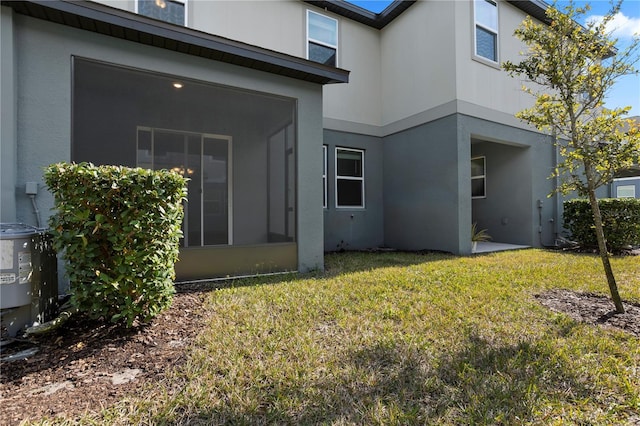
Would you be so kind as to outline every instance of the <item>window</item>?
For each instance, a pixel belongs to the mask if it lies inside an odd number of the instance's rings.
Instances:
[[[472,198],[486,198],[486,162],[485,157],[477,157],[471,159],[471,186]]]
[[[343,148],[336,148],[336,207],[355,207],[364,208],[364,151],[360,150]]]
[[[338,23],[335,19],[307,10],[307,58],[312,61],[331,66],[337,66]]]
[[[150,17],[159,20],[179,25],[186,25],[186,0],[137,0],[136,5],[136,12],[142,15]]]
[[[498,6],[496,2],[491,0],[475,0],[475,55],[489,60],[493,62],[498,62]]]
[[[617,187],[616,192],[616,197],[619,198],[635,198],[636,196],[636,191],[635,185],[621,185]]]
[[[328,153],[327,146],[323,144],[323,171],[322,175],[323,189],[323,208],[327,208],[327,202],[328,198],[327,189],[327,179],[328,157]]]

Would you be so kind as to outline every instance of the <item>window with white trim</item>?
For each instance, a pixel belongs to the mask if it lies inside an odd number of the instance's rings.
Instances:
[[[322,150],[323,148],[323,171],[322,175],[323,189],[323,208],[327,208],[328,199],[327,184],[327,179],[328,157],[328,150],[326,145],[323,145]]]
[[[493,62],[498,62],[498,5],[496,1],[490,0],[474,0],[475,26],[475,33],[474,37],[475,45],[475,55]]]
[[[486,198],[486,161],[485,157],[476,157],[471,159],[471,191],[473,199],[482,198]]]
[[[336,191],[336,207],[364,208],[365,204],[364,193],[364,150],[344,148],[336,148],[336,158],[335,162],[336,178],[335,193]]]
[[[636,196],[636,189],[635,185],[621,185],[616,187],[616,197],[619,198],[635,198]]]
[[[307,59],[323,64],[336,67],[337,63],[338,29],[338,22],[337,20],[307,9]]]
[[[159,20],[179,25],[186,26],[186,0],[136,0],[136,13]]]

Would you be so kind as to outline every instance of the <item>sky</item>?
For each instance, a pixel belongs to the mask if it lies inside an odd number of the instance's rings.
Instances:
[[[618,107],[631,106],[630,116],[640,116],[640,73],[632,76],[627,76],[620,78],[611,90],[605,106],[611,109]],[[640,35],[640,0],[624,0],[619,14],[613,22],[612,31],[613,36],[618,39],[618,48],[623,49],[630,41],[634,33]],[[609,0],[592,0],[590,1],[575,1],[575,5],[581,7],[588,3],[592,8],[584,18],[597,20],[609,11],[611,5]],[[392,2],[387,0],[346,0],[378,14]],[[569,1],[559,0],[558,5],[561,9]],[[460,0],[439,0],[443,1],[462,1]],[[640,61],[635,67],[640,69]]]

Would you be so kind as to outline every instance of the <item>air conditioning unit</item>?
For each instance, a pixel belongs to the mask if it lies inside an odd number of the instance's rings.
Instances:
[[[24,328],[53,319],[57,313],[58,290],[57,281],[57,264],[55,251],[52,246],[51,237],[45,230],[23,224],[5,223],[0,223],[0,323],[2,338],[15,336]]]

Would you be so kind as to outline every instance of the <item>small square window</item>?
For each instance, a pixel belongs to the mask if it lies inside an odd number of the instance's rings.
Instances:
[[[364,151],[360,150],[343,148],[336,148],[336,207],[355,207],[364,208]]]
[[[636,196],[636,189],[635,185],[621,185],[616,188],[616,197],[619,198],[635,198]]]
[[[148,17],[167,22],[179,25],[186,25],[185,0],[137,0],[136,5],[137,9],[137,13]]]
[[[476,54],[492,61],[497,62],[497,36],[493,33],[480,27],[476,27]]]

